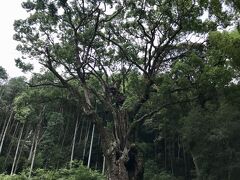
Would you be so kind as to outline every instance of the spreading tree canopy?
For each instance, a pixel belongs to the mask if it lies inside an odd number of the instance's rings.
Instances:
[[[207,36],[209,32],[237,25],[236,18],[239,14],[238,10],[239,6],[238,1],[218,0],[139,0],[135,1],[131,0],[118,1],[106,0],[102,1],[94,0],[79,1],[75,0],[60,0],[56,1],[46,0],[28,0],[21,5],[30,14],[26,19],[16,20],[14,24],[15,32],[14,39],[19,42],[17,49],[22,53],[23,57],[16,60],[16,64],[25,71],[33,69],[31,65],[24,60],[35,60],[44,67],[43,72],[53,74],[57,79],[43,79],[42,84],[31,82],[33,86],[47,85],[67,88],[78,100],[84,112],[89,116],[95,124],[101,136],[103,152],[106,158],[109,179],[141,179],[142,173],[142,158],[134,143],[134,132],[147,118],[152,116],[164,107],[174,102],[160,102],[158,106],[148,111],[144,111],[150,98],[154,96],[162,84],[161,77],[171,70],[177,60],[185,61],[191,57],[197,57],[206,60]],[[110,114],[107,120],[97,113],[99,107],[104,112]],[[135,77],[139,82],[135,89],[128,83]],[[181,101],[189,101],[192,99],[184,99]]]

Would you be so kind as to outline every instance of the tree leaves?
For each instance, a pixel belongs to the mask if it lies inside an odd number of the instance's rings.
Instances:
[[[6,71],[1,65],[0,67],[0,80],[7,80],[8,76]]]

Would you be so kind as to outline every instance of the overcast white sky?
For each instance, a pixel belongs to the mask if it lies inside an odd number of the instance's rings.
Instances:
[[[14,32],[13,26],[14,20],[23,18],[27,16],[23,8],[22,10],[21,3],[25,0],[3,0],[2,2],[1,0],[0,13],[0,66],[4,67],[7,71],[9,77],[13,77],[22,75],[26,75],[21,72],[21,70],[16,67],[14,59],[18,57],[20,57],[20,53],[16,51],[16,48],[17,42],[13,40],[13,36]]]

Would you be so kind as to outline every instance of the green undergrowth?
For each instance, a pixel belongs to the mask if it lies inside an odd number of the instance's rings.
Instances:
[[[32,174],[31,178],[27,178],[29,177],[29,170],[26,170],[17,175],[9,176],[11,175],[1,174],[0,175],[0,180],[106,180],[106,178],[97,171],[93,170],[90,169],[80,164],[81,165],[74,166],[74,167],[70,169],[68,168],[64,168],[56,170],[52,170],[36,169]]]

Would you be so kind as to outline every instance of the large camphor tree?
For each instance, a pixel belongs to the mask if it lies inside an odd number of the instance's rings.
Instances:
[[[85,113],[90,117],[101,137],[101,143],[107,166],[107,178],[114,180],[142,179],[143,171],[143,158],[135,143],[135,132],[147,118],[151,117],[162,108],[168,105],[168,102],[148,111],[144,111],[150,98],[153,97],[161,83],[159,77],[170,70],[174,61],[184,59],[193,54],[203,55],[207,44],[206,39],[208,32],[234,25],[236,21],[235,17],[239,15],[236,9],[239,5],[238,1],[216,0],[100,0],[28,0],[21,5],[30,14],[25,20],[16,20],[14,25],[16,33],[14,37],[19,43],[16,49],[22,52],[23,57],[16,60],[16,64],[24,70],[31,69],[31,65],[23,61],[27,60],[35,60],[43,66],[43,71],[50,71],[58,80],[53,81],[46,79],[40,83],[31,85],[36,86],[47,85],[67,88],[78,101]],[[135,93],[129,90],[129,77],[133,72],[139,74],[141,87]],[[99,106],[107,114],[108,119],[98,113]]]

